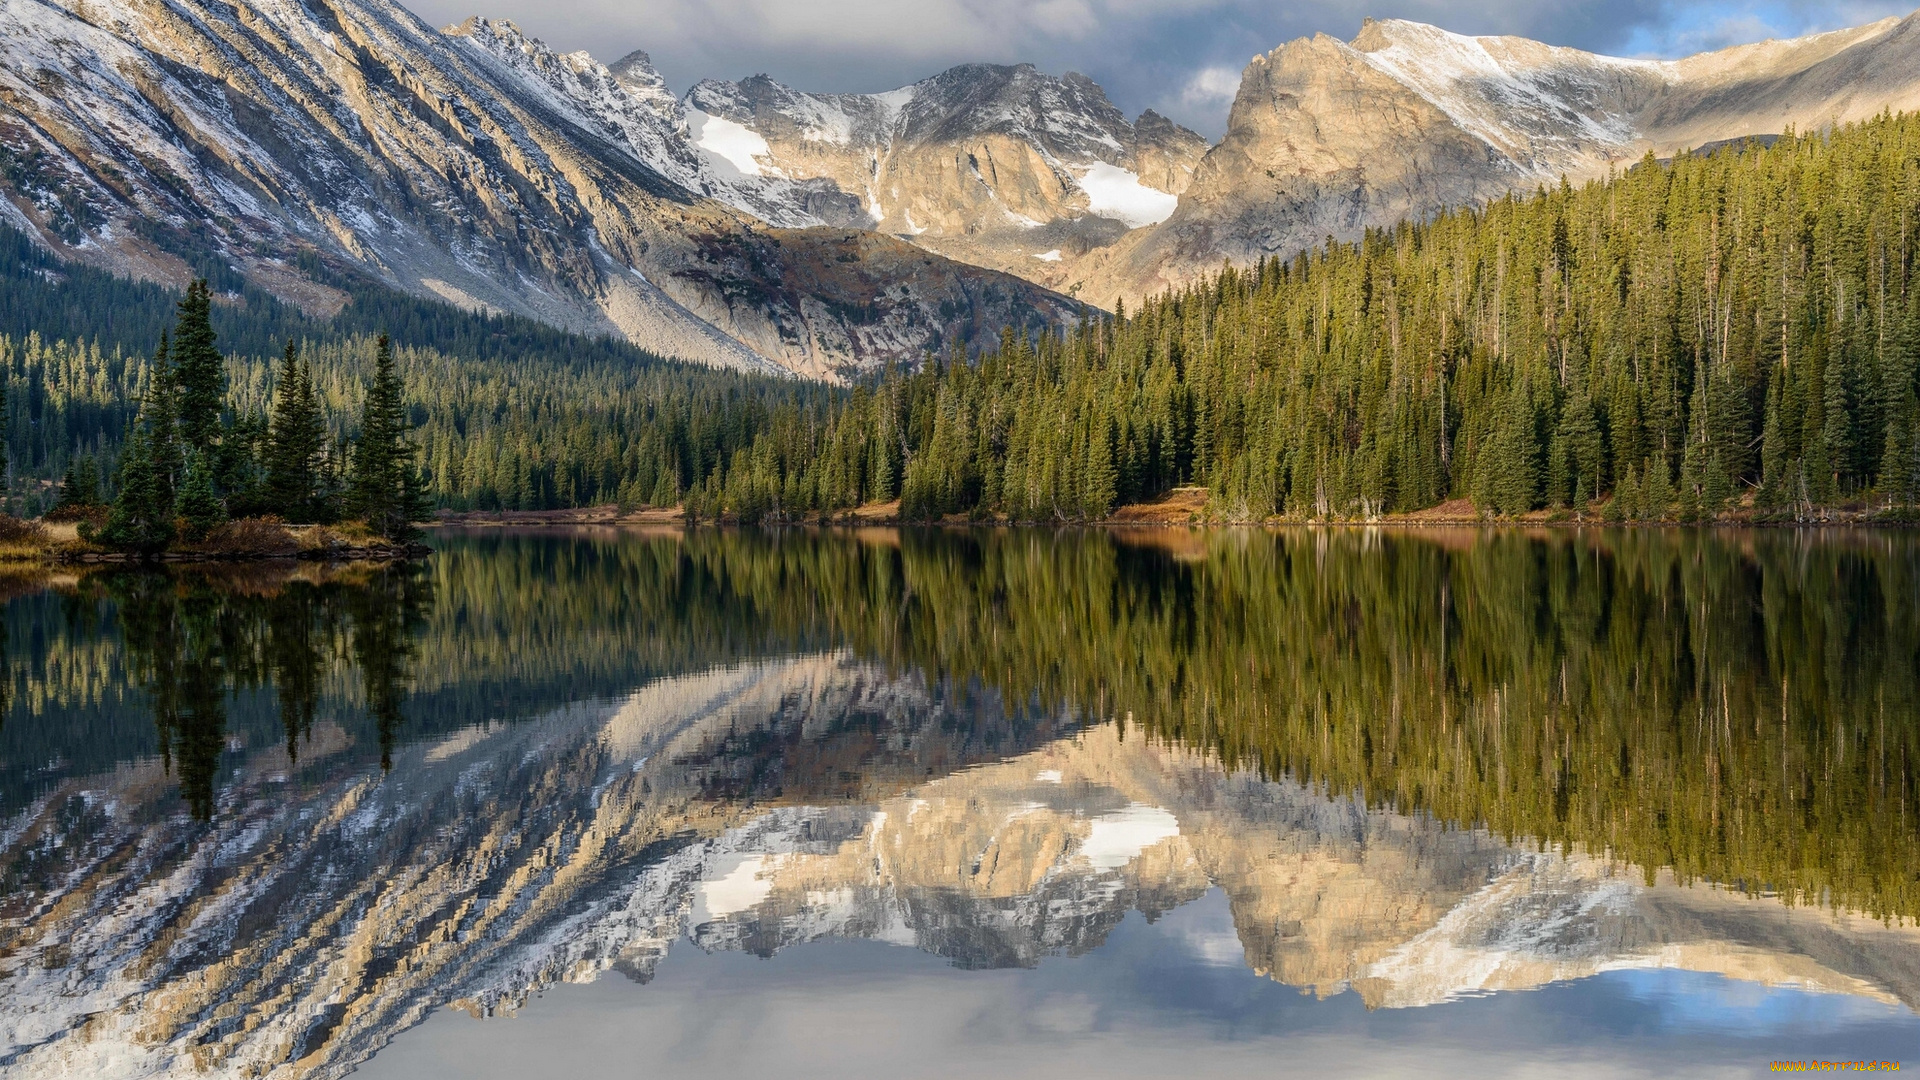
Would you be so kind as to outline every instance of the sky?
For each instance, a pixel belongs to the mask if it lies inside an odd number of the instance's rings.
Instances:
[[[1032,63],[1054,75],[1076,70],[1094,78],[1129,116],[1150,107],[1213,138],[1222,132],[1241,72],[1252,56],[1318,31],[1350,40],[1365,16],[1409,18],[1470,34],[1513,34],[1615,55],[1672,57],[1733,44],[1837,29],[1911,11],[1916,0],[1294,0],[401,0],[433,25],[444,26],[475,15],[515,21],[524,31],[564,51],[584,50],[609,63],[638,48],[647,51],[676,93],[705,77],[734,80],[763,73],[798,89],[822,92],[879,92],[919,80],[959,62]]]

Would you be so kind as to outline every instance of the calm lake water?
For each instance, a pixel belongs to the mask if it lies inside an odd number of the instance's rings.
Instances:
[[[0,581],[8,672],[0,737],[0,1077],[477,1077],[1501,1075],[1760,1075],[1773,1060],[1920,1061],[1920,539],[1874,532],[1168,531],[482,532],[437,535],[433,558],[410,568],[261,568]]]

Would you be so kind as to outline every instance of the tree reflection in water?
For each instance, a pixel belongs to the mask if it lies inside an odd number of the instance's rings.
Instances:
[[[117,609],[128,673],[147,691],[163,763],[177,774],[181,793],[196,820],[209,820],[214,811],[221,758],[227,747],[227,704],[234,692],[270,686],[275,694],[289,763],[297,762],[301,740],[309,740],[328,677],[338,669],[358,670],[360,702],[377,733],[383,769],[391,767],[391,749],[404,723],[403,701],[432,597],[432,582],[417,564],[302,572],[193,570],[112,573],[87,580],[81,590]]]

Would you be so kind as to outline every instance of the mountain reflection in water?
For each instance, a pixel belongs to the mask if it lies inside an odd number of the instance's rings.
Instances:
[[[1021,968],[1098,949],[1132,911],[1152,918],[1220,895],[1232,925],[1194,954],[1312,992],[1395,1009],[1633,969],[1685,970],[1914,1009],[1920,1001],[1920,846],[1914,787],[1920,543],[1895,533],[1033,532],[1028,531],[447,535],[424,568],[285,574],[102,575],[18,589],[5,614],[11,693],[0,748],[0,1069],[11,1075],[341,1075],[443,1004],[486,1015],[517,1010],[542,987],[617,971],[647,983],[675,942],[762,955],[829,937],[909,945],[968,969]]]

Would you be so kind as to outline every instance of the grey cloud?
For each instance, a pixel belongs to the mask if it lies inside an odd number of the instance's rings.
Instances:
[[[821,91],[881,91],[914,81],[961,62],[1029,62],[1055,73],[1078,70],[1094,78],[1129,113],[1152,107],[1211,136],[1223,129],[1233,83],[1249,59],[1295,37],[1321,32],[1351,38],[1365,15],[1414,19],[1470,34],[1516,34],[1597,51],[1670,55],[1756,37],[1802,33],[1868,21],[1901,10],[1878,0],[1788,0],[1766,3],[1690,2],[1686,0],[1475,0],[1302,0],[1289,4],[1263,0],[584,0],[403,0],[437,26],[474,14],[513,19],[528,32],[564,49],[585,49],[606,61],[639,47],[648,51],[676,91],[706,77],[737,79],[761,71],[795,87]]]

